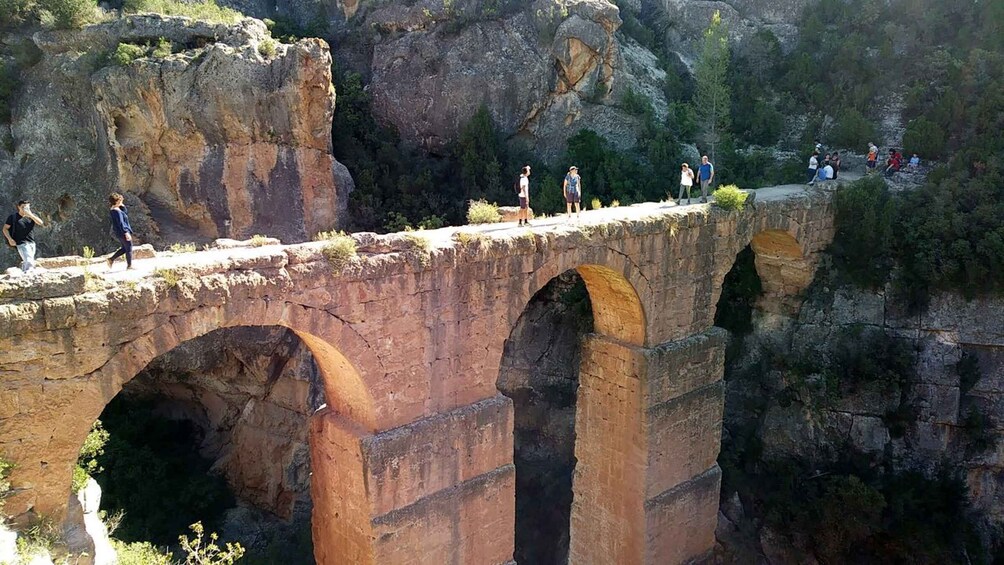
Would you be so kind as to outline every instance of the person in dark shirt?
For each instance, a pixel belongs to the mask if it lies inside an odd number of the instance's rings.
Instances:
[[[127,263],[127,269],[132,269],[132,230],[122,194],[117,193],[113,193],[109,196],[111,229],[122,245],[107,261],[109,270],[111,269],[115,260],[120,256],[125,255]]]
[[[32,233],[35,226],[44,226],[44,222],[30,210],[30,201],[22,200],[17,203],[17,211],[8,217],[2,229],[3,234],[8,244],[12,247],[16,247],[22,261],[21,268],[23,272],[29,272],[34,266],[36,246]]]

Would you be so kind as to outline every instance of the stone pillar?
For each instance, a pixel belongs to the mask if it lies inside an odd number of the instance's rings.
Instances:
[[[713,549],[718,507],[720,472],[716,462],[720,446],[723,401],[725,330],[713,329],[706,333],[651,348],[634,347],[604,336],[589,335],[583,347],[576,426],[576,456],[571,523],[570,564],[677,564],[704,556]]]
[[[331,413],[315,415],[311,436],[312,459],[313,533],[316,559],[320,565],[344,564],[372,564],[461,563],[475,565],[498,565],[511,562],[514,547],[515,471],[512,461],[513,408],[510,400],[500,395],[443,414],[431,416],[401,427],[362,437],[350,438]]]

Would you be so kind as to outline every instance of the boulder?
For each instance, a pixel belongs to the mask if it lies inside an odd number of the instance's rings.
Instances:
[[[0,185],[0,197],[6,201],[28,196],[49,224],[39,243],[41,254],[67,254],[89,244],[100,253],[114,249],[114,241],[107,237],[106,193],[114,190],[125,194],[132,222],[140,239],[158,246],[176,242],[207,242],[216,237],[247,237],[259,233],[299,242],[319,231],[335,228],[343,218],[349,186],[347,173],[332,156],[331,125],[335,96],[330,80],[331,56],[326,42],[315,39],[276,45],[274,54],[264,55],[259,46],[272,41],[263,23],[249,18],[228,26],[196,21],[186,18],[138,14],[97,24],[75,31],[41,31],[32,36],[42,59],[23,73],[21,95],[15,99],[11,132],[15,149],[8,162],[18,163],[14,183]],[[123,43],[145,46],[162,38],[171,42],[172,53],[166,56],[147,55],[122,66],[104,56]]]

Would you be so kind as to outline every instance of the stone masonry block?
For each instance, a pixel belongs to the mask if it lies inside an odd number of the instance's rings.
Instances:
[[[413,565],[417,563],[439,564],[494,565],[509,563],[513,559],[515,508],[515,467],[510,464],[422,499],[412,504],[375,518],[373,522],[376,562],[382,565]]]
[[[648,462],[647,467],[646,496],[653,497],[682,483],[703,472],[714,464],[719,454],[724,402],[724,385],[720,381],[647,409]]]
[[[363,449],[366,472],[366,480],[375,516],[410,505],[423,498],[511,463],[513,455],[513,409],[511,400],[504,396],[499,395],[445,414],[428,417],[417,422],[381,433],[363,440]]]
[[[669,565],[689,562],[708,553],[714,548],[721,477],[721,471],[715,463],[710,469],[690,480],[654,498],[645,502],[646,526],[646,550],[644,563],[652,565]]]
[[[723,376],[725,347],[728,337],[728,332],[720,328],[712,328],[706,332],[690,337],[666,343],[647,351],[648,366],[647,375],[647,405],[653,406],[721,380]]]

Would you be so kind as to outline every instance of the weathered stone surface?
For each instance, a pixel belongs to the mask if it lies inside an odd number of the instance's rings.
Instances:
[[[665,75],[652,64],[655,56],[639,45],[615,34],[621,22],[617,6],[605,0],[577,0],[559,5],[541,0],[500,12],[485,10],[478,1],[460,0],[447,4],[426,1],[407,6],[396,4],[363,4],[346,27],[378,30],[372,50],[360,55],[353,41],[342,42],[344,59],[365,58],[376,115],[394,125],[404,139],[436,151],[442,151],[479,107],[484,105],[506,134],[529,137],[539,153],[549,158],[560,154],[568,137],[587,126],[626,150],[634,145],[639,121],[617,106],[629,88],[651,100],[658,116],[666,115],[667,102],[660,86]]]
[[[278,45],[275,57],[263,57],[256,48],[270,38],[261,21],[246,19],[232,26],[150,15],[127,17],[89,26],[80,31],[38,32],[33,38],[43,54],[41,61],[26,71],[21,96],[16,97],[12,133],[15,142],[16,182],[2,184],[4,201],[28,196],[49,224],[39,239],[41,255],[77,251],[86,244],[102,252],[113,249],[114,241],[108,237],[106,193],[114,190],[125,194],[137,240],[157,244],[192,241],[205,242],[220,236],[248,237],[259,232],[296,242],[339,224],[349,188],[335,183],[346,174],[331,155],[331,120],[335,97],[330,81],[331,56],[324,41],[307,39],[292,45]],[[175,53],[163,58],[143,57],[126,66],[106,65],[101,55],[121,43],[156,43],[160,37],[169,40]]]

